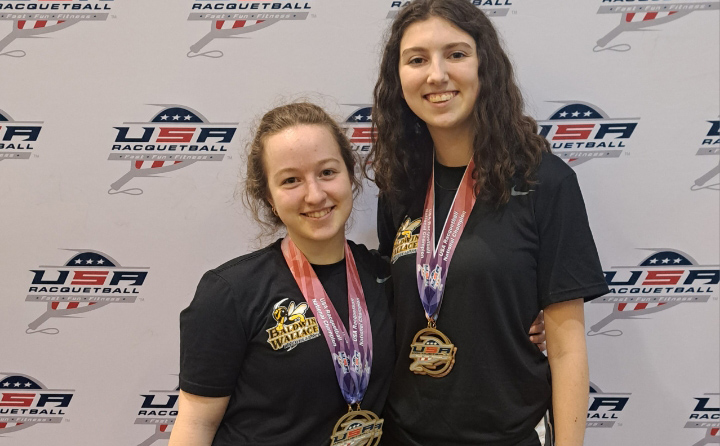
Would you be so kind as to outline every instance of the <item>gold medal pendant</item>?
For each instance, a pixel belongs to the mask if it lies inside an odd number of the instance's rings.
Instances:
[[[420,330],[415,336],[411,345],[411,351],[409,356],[413,361],[409,367],[412,372],[416,374],[425,375],[435,378],[440,378],[446,376],[451,370],[455,362],[455,356],[458,349],[450,341],[448,337],[440,331],[436,329],[434,320],[430,319],[428,323],[428,327]]]
[[[330,440],[330,446],[376,446],[380,441],[384,420],[379,418],[373,411],[361,410],[358,404],[358,410],[354,410],[350,409],[349,412],[339,419],[334,428]]]

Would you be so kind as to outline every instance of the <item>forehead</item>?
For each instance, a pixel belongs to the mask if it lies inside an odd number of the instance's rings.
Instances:
[[[403,34],[400,44],[400,51],[410,47],[428,48],[435,47],[441,47],[455,43],[465,43],[475,48],[475,41],[470,35],[444,18],[434,16],[427,19],[416,22],[408,26]]]
[[[294,125],[266,138],[264,142],[264,151],[263,155],[268,173],[273,170],[287,168],[301,168],[329,158],[340,160],[341,156],[339,145],[328,128],[323,125]]]

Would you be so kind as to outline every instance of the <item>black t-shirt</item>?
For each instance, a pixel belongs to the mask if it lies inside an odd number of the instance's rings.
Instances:
[[[213,446],[266,445],[327,445],[336,421],[348,411],[338,385],[329,348],[311,310],[300,305],[305,301],[285,261],[278,241],[268,247],[233,260],[205,274],[199,284],[193,301],[181,314],[180,388],[187,393],[210,397],[232,396],[213,442]],[[387,264],[377,253],[373,254],[363,246],[349,242],[359,273],[369,313],[373,338],[373,361],[369,385],[361,407],[380,414],[387,395],[394,360],[393,327],[383,281],[390,275]],[[345,265],[344,261],[337,264],[314,267],[330,299],[347,327],[348,310]],[[287,317],[277,318],[282,310]]]
[[[528,338],[529,327],[540,310],[554,303],[579,298],[591,299],[608,292],[588,222],[583,201],[574,171],[555,155],[545,154],[536,175],[537,183],[525,191],[513,189],[510,201],[499,209],[478,201],[470,215],[450,264],[437,326],[457,347],[456,362],[449,375],[437,379],[409,372],[409,348],[415,334],[427,324],[417,289],[415,255],[425,197],[418,197],[408,208],[391,208],[380,201],[378,217],[380,252],[391,256],[394,291],[393,312],[396,318],[396,347],[398,358],[385,411],[384,445],[461,445],[522,446],[538,443],[534,429],[552,401],[548,360]]]

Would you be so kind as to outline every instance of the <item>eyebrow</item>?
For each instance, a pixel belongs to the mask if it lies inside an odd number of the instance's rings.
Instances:
[[[469,44],[465,42],[454,42],[446,45],[441,49],[446,50],[450,48],[461,46],[469,48],[473,47]],[[427,49],[423,47],[412,47],[406,49],[401,52],[401,57],[403,57],[407,52],[424,51]]]
[[[299,169],[295,167],[289,167],[279,170],[273,175],[274,179],[276,177],[282,176],[286,174],[294,172]],[[342,165],[342,160],[335,158],[326,158],[319,161],[316,165],[320,166],[324,165],[330,162],[335,162]]]

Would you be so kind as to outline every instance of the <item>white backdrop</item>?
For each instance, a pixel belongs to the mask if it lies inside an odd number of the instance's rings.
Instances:
[[[323,0],[260,2],[241,0],[0,0],[0,42],[0,334],[5,343],[0,359],[0,445],[166,445],[174,416],[178,367],[178,314],[189,302],[202,272],[257,247],[254,226],[236,195],[251,121],[276,104],[304,95],[325,105],[345,124],[359,151],[367,148],[367,120],[346,121],[370,104],[383,35],[399,3],[388,0]],[[606,276],[614,292],[586,308],[592,387],[586,444],[695,446],[720,443],[720,310],[718,305],[720,201],[720,1],[485,0],[474,2],[492,16],[515,63],[529,110],[555,148],[577,171]],[[368,185],[357,206],[349,238],[375,247],[375,190]]]

